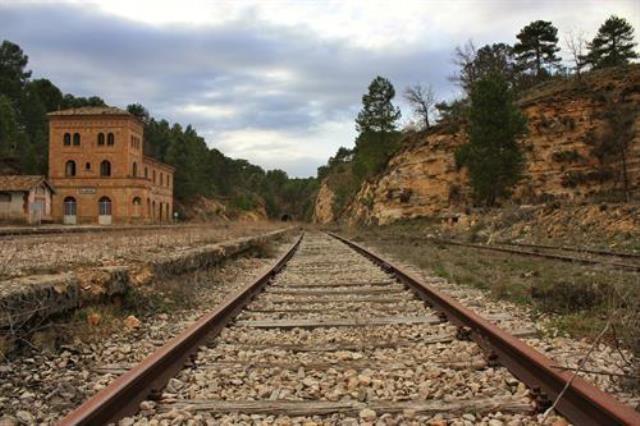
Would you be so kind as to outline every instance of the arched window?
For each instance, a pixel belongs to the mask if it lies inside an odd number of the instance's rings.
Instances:
[[[63,139],[63,144],[66,146],[70,146],[71,144],[71,137],[70,133],[65,133]]]
[[[75,198],[71,197],[66,197],[64,200],[64,215],[67,216],[76,216],[77,207]]]
[[[98,135],[97,139],[97,143],[100,147],[101,146],[105,145],[105,137],[104,133],[100,132]]]
[[[147,198],[147,217],[151,218],[151,203],[149,198]]]
[[[115,144],[115,139],[114,134],[110,132],[107,136],[107,145],[112,146]]]
[[[71,177],[76,176],[76,166],[75,161],[71,160],[70,160],[66,162],[65,167],[65,176],[67,177]]]
[[[164,185],[163,184],[163,175],[161,172],[159,175],[160,182],[160,186]]]
[[[103,160],[100,164],[100,176],[104,177],[111,176],[111,165],[109,161],[107,160]]]
[[[148,178],[148,169],[146,166],[144,169],[144,175],[145,179]]]
[[[155,220],[157,215],[156,214],[156,202],[154,201],[152,201],[152,210],[151,217],[154,221]]]
[[[132,175],[133,177],[137,177],[137,162],[133,162],[132,169]]]
[[[99,214],[101,216],[110,216],[111,214],[112,209],[111,200],[107,197],[101,197],[98,202]]]
[[[78,133],[74,133],[73,136],[73,145],[75,146],[79,146],[80,144],[80,134]]]
[[[132,201],[133,207],[133,216],[136,217],[140,217],[141,209],[141,201],[140,197],[134,197]]]
[[[154,169],[152,172],[152,180],[155,185],[156,182],[156,173]]]
[[[92,170],[91,169],[91,164],[90,162],[86,162],[85,166],[85,170],[88,171]]]
[[[159,213],[158,217],[162,222],[163,218],[163,204],[161,201],[159,204]]]

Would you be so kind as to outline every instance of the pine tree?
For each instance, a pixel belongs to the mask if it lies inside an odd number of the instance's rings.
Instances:
[[[556,54],[560,49],[558,46],[557,28],[553,26],[551,22],[538,20],[524,27],[517,36],[519,42],[514,45],[513,50],[516,55],[519,62],[524,69],[529,69],[533,70],[536,77],[543,77],[549,73],[546,67],[556,67],[561,60]]]
[[[19,101],[21,93],[28,80],[31,75],[31,71],[25,71],[28,62],[28,58],[19,46],[5,39],[0,46],[0,93],[8,97],[15,105]]]
[[[396,122],[401,116],[400,110],[392,104],[392,100],[395,96],[395,90],[392,84],[385,78],[378,76],[371,83],[368,88],[368,93],[362,96],[363,109],[358,115],[356,122],[356,129],[361,133],[369,131],[378,132],[390,132],[395,130],[396,126]]]
[[[369,84],[368,93],[362,97],[363,108],[358,115],[356,121],[356,128],[360,133],[356,140],[356,146],[354,156],[354,173],[360,179],[366,178],[379,171],[395,147],[397,139],[396,122],[400,117],[400,110],[391,103],[395,95],[395,90],[392,84],[385,78],[378,76]]]
[[[471,91],[467,131],[468,142],[456,152],[456,161],[459,166],[467,166],[470,182],[477,200],[490,206],[494,204],[498,198],[510,195],[511,188],[521,177],[524,160],[516,138],[526,130],[524,117],[514,104],[512,91],[504,77],[498,74],[493,74],[477,82]]]
[[[634,36],[634,30],[630,23],[623,18],[611,15],[599,29],[598,33],[594,39],[587,45],[588,53],[584,58],[584,62],[588,63],[594,68],[603,68],[628,64],[631,59],[638,58],[638,54],[634,50],[636,43],[633,42]]]
[[[0,157],[13,157],[16,155],[16,151],[19,135],[19,128],[15,111],[11,101],[6,95],[0,95]]]

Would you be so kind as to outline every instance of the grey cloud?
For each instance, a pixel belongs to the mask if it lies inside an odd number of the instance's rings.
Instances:
[[[432,83],[440,96],[450,98],[456,91],[447,78],[453,71],[451,53],[454,45],[465,40],[452,40],[447,48],[430,48],[427,42],[423,45],[394,46],[383,51],[356,48],[340,42],[323,39],[301,27],[279,27],[261,22],[249,11],[235,21],[216,26],[149,25],[97,12],[83,6],[30,4],[24,5],[0,5],[0,25],[4,37],[20,44],[30,57],[30,65],[35,75],[49,78],[63,90],[79,95],[99,95],[112,104],[120,106],[140,101],[157,117],[192,125],[215,147],[219,144],[215,136],[221,132],[246,129],[273,130],[290,135],[289,140],[303,141],[307,129],[319,129],[324,122],[351,122],[359,109],[360,99],[371,79],[377,75],[386,76],[395,84],[399,104],[404,86],[420,81]],[[293,162],[279,157],[269,158],[269,146],[255,145],[255,157],[262,167],[281,167],[293,175],[310,175],[340,145],[350,146],[351,140],[326,140],[326,155]],[[211,116],[189,112],[188,105],[211,106],[228,109],[233,113]],[[514,31],[506,26],[495,28],[496,40],[512,40]],[[514,9],[520,16],[531,15],[534,2],[527,2]],[[299,150],[297,158],[304,157],[304,144],[292,144],[290,149]],[[402,116],[409,116],[411,112],[405,109]]]

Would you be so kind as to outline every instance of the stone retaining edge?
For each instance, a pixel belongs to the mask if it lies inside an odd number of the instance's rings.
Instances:
[[[167,277],[210,267],[223,261],[241,254],[263,242],[274,240],[293,232],[298,228],[291,227],[255,236],[240,238],[190,249],[168,255],[150,262],[144,267],[148,269],[143,283],[133,275],[140,272],[133,267],[125,266],[96,267],[86,271],[69,272],[21,277],[0,282],[0,329],[8,329],[10,333],[26,324],[42,320],[54,315],[103,300],[114,295],[123,294],[131,287],[132,283],[145,284],[157,277]]]

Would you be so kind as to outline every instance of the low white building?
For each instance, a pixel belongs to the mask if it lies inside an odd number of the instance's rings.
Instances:
[[[42,175],[5,175],[0,177],[0,221],[12,223],[21,223],[38,224],[44,221],[50,220],[51,210],[51,197],[55,190]]]

